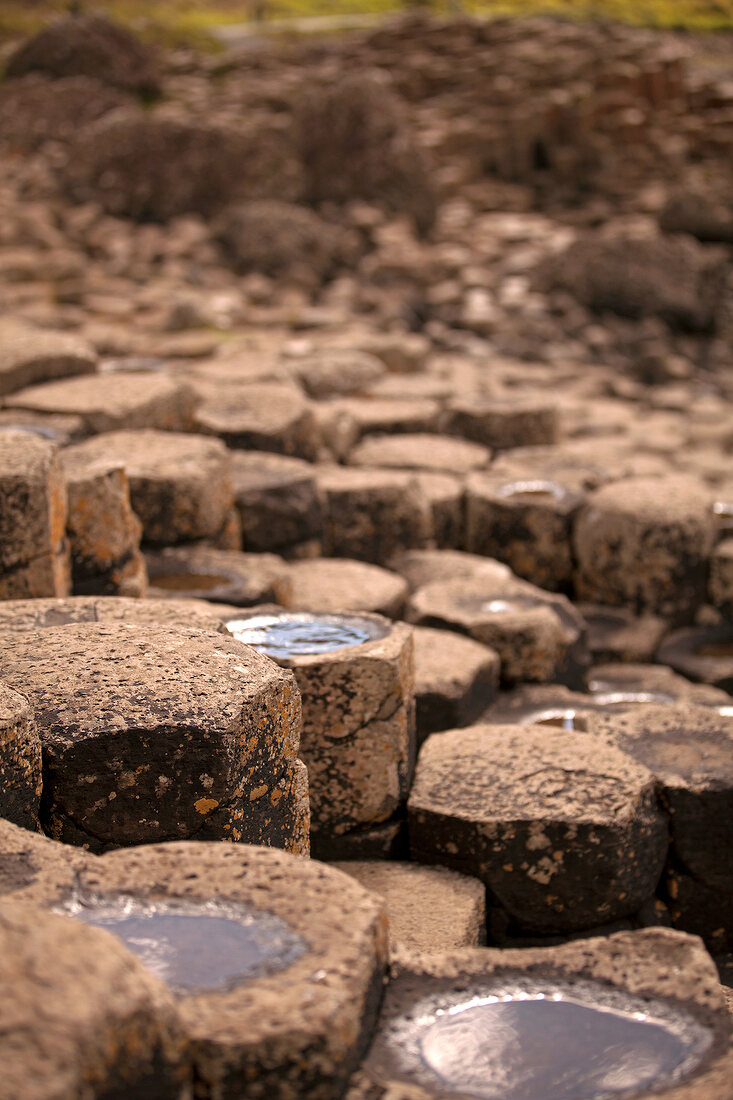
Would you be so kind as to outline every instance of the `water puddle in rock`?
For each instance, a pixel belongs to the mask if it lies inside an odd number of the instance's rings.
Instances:
[[[527,981],[525,989],[480,994],[433,994],[419,1000],[408,1014],[388,1018],[375,1050],[376,1065],[387,1063],[389,1075],[427,1087],[435,1097],[463,1096],[486,1100],[630,1100],[682,1080],[697,1067],[712,1044],[712,1032],[688,1014],[664,1002],[653,1002],[589,983],[561,988],[548,984],[542,989]]]
[[[128,897],[76,900],[59,911],[113,933],[135,954],[150,972],[170,986],[175,992],[188,994],[231,989],[247,980],[284,969],[307,951],[307,944],[279,917],[232,903],[216,902],[160,902]]]
[[[234,637],[273,658],[288,658],[321,654],[379,639],[387,634],[387,627],[359,615],[288,613],[280,615],[263,615],[229,621],[225,624]]]
[[[541,606],[541,602],[534,597],[520,596],[508,596],[489,599],[480,604],[480,611],[489,614],[512,614],[521,613],[534,608]]]
[[[562,500],[566,495],[566,491],[560,486],[553,482],[542,480],[519,480],[500,486],[496,491],[496,495],[501,498],[520,503],[543,503]]]
[[[232,581],[230,577],[205,573],[177,572],[151,574],[150,581],[152,586],[165,590],[176,591],[208,591],[231,585]]]

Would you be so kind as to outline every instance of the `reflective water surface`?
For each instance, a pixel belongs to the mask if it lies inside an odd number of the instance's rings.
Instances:
[[[542,998],[485,1003],[444,1014],[425,1032],[420,1049],[426,1065],[452,1088],[488,1100],[601,1100],[645,1089],[672,1072],[687,1057],[688,1049],[683,1039],[661,1026],[642,1017],[567,1001]]]
[[[650,1096],[683,1080],[698,1068],[712,1046],[714,1032],[681,1005],[655,998],[639,997],[615,987],[581,978],[565,981],[537,978],[529,974],[510,974],[487,981],[455,986],[425,977],[422,994],[413,979],[396,980],[388,992],[380,1029],[366,1061],[370,1075],[383,1083],[398,1081],[417,1085],[436,1100],[458,1097],[480,1100],[630,1100]]]
[[[385,637],[388,628],[363,616],[355,615],[304,613],[285,613],[277,615],[261,615],[229,621],[225,624],[235,638],[274,658],[286,658],[321,654]]]
[[[229,989],[249,979],[286,968],[306,951],[306,944],[281,918],[269,913],[252,910],[230,903],[153,902],[129,897],[75,901],[62,911],[85,922],[113,933],[136,955],[149,971],[179,993],[191,993]]]

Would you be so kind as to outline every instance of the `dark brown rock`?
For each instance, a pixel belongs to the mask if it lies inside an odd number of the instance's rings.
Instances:
[[[195,599],[205,599],[213,602],[245,607],[259,604],[274,598],[279,582],[288,575],[288,565],[275,554],[250,554],[237,551],[226,551],[200,546],[195,548],[179,547],[169,548],[157,553],[147,553],[146,559],[150,581],[150,595],[160,598],[176,598],[188,594]]]
[[[402,614],[407,596],[407,585],[399,576],[381,567],[364,562],[345,559],[318,558],[311,560],[291,563],[286,573],[276,584],[277,602],[289,610],[337,612],[344,611],[364,611],[376,613],[397,619]]]
[[[186,433],[167,431],[142,430],[104,433],[75,447],[72,452],[73,460],[80,467],[112,462],[123,467],[129,482],[132,507],[142,523],[144,541],[150,544],[165,545],[216,537],[224,526],[233,503],[233,494],[228,453],[221,442]]]
[[[231,464],[234,495],[242,526],[242,548],[246,551],[262,552],[269,551],[281,552],[286,548],[320,538],[322,527],[321,507],[317,493],[315,477],[312,467],[302,460],[286,456],[254,451],[236,452],[231,453]]]
[[[497,1096],[505,1089],[505,1060],[512,1059],[512,1081],[527,1081],[539,1097],[559,1081],[563,1091],[569,1074],[597,1092],[599,1078],[619,1073],[623,1064],[635,1083],[666,1100],[727,1100],[733,1057],[729,1044],[730,1025],[714,965],[695,938],[657,927],[640,932],[628,932],[547,948],[526,948],[522,950],[471,949],[428,955],[402,953],[393,968],[377,1033],[368,1056],[346,1095],[347,1100],[433,1100],[449,1095],[468,1094],[495,1084]],[[590,1027],[576,1046],[578,1018],[563,1024],[554,1016],[553,1001],[566,1001],[600,1011],[603,1022],[611,1023],[605,1009],[633,1019],[635,1012],[665,1026],[668,1043],[677,1038],[677,1057],[662,1071],[656,1056],[652,1068],[622,1056],[617,1045],[601,1070],[589,1050]],[[500,1060],[487,1051],[487,1037],[500,1022],[491,1006],[509,997],[513,1036],[521,1035],[513,1049],[502,1046]],[[515,1013],[525,999],[546,1001],[547,1012],[541,1004],[534,1029],[529,1021],[526,1032]],[[538,1031],[544,1039],[552,1031],[556,1041],[546,1044],[538,1041]],[[649,1050],[643,1029],[636,1040]],[[687,1074],[676,1073],[680,1060],[686,1063]],[[473,1018],[465,1013],[483,1004]],[[527,1045],[532,1046],[533,1058],[527,1058]]]
[[[108,932],[79,925],[74,919],[7,901],[0,907],[1,971],[4,1004],[0,1009],[4,1087],[16,1100],[62,1100],[74,1096],[104,1097],[131,1096],[178,1100],[187,1095],[190,1079],[189,1056],[184,1031],[174,1001],[163,985]]]
[[[387,925],[381,901],[336,870],[273,850],[240,845],[168,844],[107,854],[80,877],[81,895],[113,899],[121,893],[142,903],[188,907],[215,914],[219,905],[236,916],[238,911],[280,926],[280,940],[285,933],[291,949],[285,957],[266,959],[247,979],[216,990],[184,989],[176,1001],[193,1052],[196,1079],[209,1094],[227,1100],[247,1097],[286,1100],[293,1096],[338,1097],[368,1043],[377,1013],[387,952]],[[267,927],[256,950],[269,949]],[[208,948],[214,958],[221,950],[214,939]]]
[[[442,417],[442,426],[450,433],[497,451],[513,448],[557,443],[560,431],[557,405],[550,399],[542,396],[505,399],[492,399],[477,395],[467,397],[459,396],[450,402]]]
[[[655,891],[667,852],[667,826],[656,801],[653,775],[645,767],[599,737],[543,727],[480,725],[431,735],[422,746],[408,804],[411,853],[422,862],[437,862],[483,879],[489,890],[489,904],[504,909],[520,928],[539,932],[568,931],[587,928],[634,913]]]
[[[76,335],[60,332],[47,332],[19,329],[13,333],[3,334],[0,349],[0,397],[39,383],[69,376],[90,374],[96,369],[97,357],[92,347],[85,341]]]
[[[733,695],[733,623],[722,623],[716,626],[682,629],[671,633],[663,640],[656,653],[656,660],[670,666],[687,678],[717,687]]]
[[[374,201],[396,212],[410,215],[421,232],[429,231],[435,216],[435,196],[430,166],[425,154],[416,143],[398,97],[374,73],[352,73],[331,84],[310,82],[298,91],[295,119],[295,142],[304,167],[306,196],[310,202],[348,202],[354,199]]]
[[[712,509],[712,495],[705,485],[691,477],[679,475],[659,478],[627,478],[595,490],[577,518],[573,541],[578,564],[575,579],[576,592],[582,600],[604,604],[625,606],[636,613],[649,612],[684,621],[704,599],[706,563],[714,542],[715,520]]]
[[[449,631],[436,630],[428,627],[415,627],[413,633],[415,652],[415,692],[417,736],[419,744],[432,732],[468,725],[477,720],[494,699],[498,688],[500,658],[496,651],[471,639]]]
[[[41,745],[30,704],[24,696],[12,690],[0,681],[0,817],[28,829],[38,828],[38,816],[42,786],[41,759]]]
[[[191,837],[255,841],[287,848],[293,841],[292,803],[298,793],[292,788],[300,725],[300,701],[293,677],[232,639],[190,628],[147,627],[125,623],[86,623],[13,634],[0,647],[4,682],[25,694],[33,706],[44,751],[43,827],[54,837],[100,850],[112,846]]]
[[[64,538],[67,513],[66,485],[56,447],[51,443],[27,432],[0,431],[0,599],[69,594],[70,589],[69,554]]]
[[[55,21],[20,46],[9,58],[5,71],[6,77],[16,77],[36,71],[48,74],[56,78],[79,76],[92,77],[114,87],[146,96],[157,95],[160,90],[159,76],[153,54],[137,38],[122,26],[98,14],[76,14]]]
[[[82,418],[87,433],[111,432],[117,429],[158,429],[183,432],[192,426],[193,396],[189,388],[168,378],[160,373],[140,373],[104,374],[54,381],[21,390],[5,400],[8,408],[40,413],[76,414]]]

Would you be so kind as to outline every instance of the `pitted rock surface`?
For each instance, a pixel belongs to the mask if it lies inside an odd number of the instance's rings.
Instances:
[[[586,928],[635,912],[657,887],[667,850],[667,823],[656,802],[653,776],[645,767],[598,737],[537,726],[500,726],[481,725],[431,735],[422,747],[408,804],[412,858],[443,864],[481,878],[489,888],[491,898],[525,929],[568,931]]]
[[[192,836],[237,840],[267,837],[270,842],[288,844],[288,835],[270,838],[279,818],[278,804],[297,752],[300,729],[300,700],[293,676],[229,637],[188,628],[145,627],[126,623],[88,623],[14,634],[1,648],[5,683],[21,688],[32,703],[44,749],[44,828],[57,838],[99,848]]]
[[[42,786],[41,759],[41,742],[37,732],[32,709],[27,699],[0,681],[0,817],[28,829],[38,828],[38,815]]]
[[[65,1100],[70,1097],[135,1096],[145,1100],[180,1100],[190,1079],[189,1056],[184,1032],[176,1006],[167,990],[114,937],[103,931],[82,926],[70,918],[6,900],[0,907],[0,975],[3,991],[0,1012],[4,1091],[18,1100]]]
[[[209,631],[226,632],[221,620],[218,607],[196,599],[168,599],[162,600],[115,597],[76,596],[64,598],[50,598],[27,600],[7,600],[0,602],[0,633],[15,633],[76,624],[119,621],[145,626],[187,626]]]
[[[108,853],[80,876],[80,893],[94,896],[125,895],[147,899],[208,902],[218,898],[279,917],[305,942],[306,951],[286,968],[245,982],[228,991],[185,995],[178,1000],[179,1011],[193,1048],[197,1076],[213,1094],[229,1100],[243,1096],[243,1080],[248,1097],[287,1100],[294,1095],[319,1097],[338,1096],[369,1041],[380,998],[387,953],[387,925],[382,902],[337,870],[269,849],[240,845],[177,843]]]
[[[132,507],[143,524],[143,537],[146,542],[165,545],[217,536],[224,525],[233,502],[229,457],[223,443],[193,435],[169,431],[142,430],[104,433],[72,449],[72,460],[76,466],[93,466],[100,462],[114,462],[124,467],[129,481]]]

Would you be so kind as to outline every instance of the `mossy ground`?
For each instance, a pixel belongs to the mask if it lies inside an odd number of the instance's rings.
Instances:
[[[259,7],[267,20],[314,16],[390,12],[406,7],[397,0],[79,0],[77,6],[83,10],[102,11],[135,28],[146,37],[171,42],[195,39],[204,43],[212,26],[243,22],[255,18]],[[413,5],[425,10],[505,15],[556,14],[567,18],[614,20],[631,24],[701,31],[733,30],[733,0],[412,0]],[[69,10],[71,0],[2,0],[0,7],[0,38],[33,32],[54,16]]]

